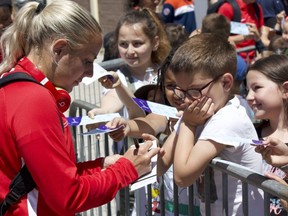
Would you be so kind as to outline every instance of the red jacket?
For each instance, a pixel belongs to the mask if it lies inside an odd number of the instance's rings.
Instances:
[[[81,163],[76,163],[74,148],[70,131],[65,117],[57,108],[54,97],[46,88],[31,82],[15,82],[0,89],[0,111],[1,115],[0,128],[0,204],[8,191],[9,183],[21,168],[22,163],[26,164],[33,178],[37,185],[37,190],[35,189],[22,199],[20,203],[10,208],[6,215],[20,216],[31,215],[29,212],[37,211],[37,215],[44,216],[53,216],[57,215],[66,216],[75,215],[75,213],[99,206],[112,200],[119,189],[127,186],[138,178],[138,174],[130,161],[124,158],[119,159],[116,163],[112,165],[105,170],[101,170],[102,158]],[[22,68],[16,67],[16,71],[23,71]],[[61,125],[60,117],[64,125],[64,132]]]
[[[259,13],[259,17],[256,16],[255,8],[254,8],[253,4],[247,4],[242,1],[244,0],[236,0],[240,8],[241,14],[241,23],[254,23],[257,27],[260,32],[260,28],[264,25],[264,21],[263,12],[261,6],[258,4],[260,15]],[[223,14],[225,16],[230,20],[232,20],[234,15],[233,9],[230,3],[225,3],[219,8],[218,12],[219,14]],[[253,45],[255,45],[255,41],[252,39],[235,44],[237,48],[241,48]],[[254,50],[248,53],[248,54],[250,61],[253,61],[255,57],[255,52]],[[247,54],[245,53],[240,53],[240,54],[246,61]]]

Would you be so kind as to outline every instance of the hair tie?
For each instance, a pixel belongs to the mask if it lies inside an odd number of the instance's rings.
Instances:
[[[42,3],[39,3],[36,9],[35,13],[37,16],[40,12],[41,13],[42,10],[44,9],[46,5]]]

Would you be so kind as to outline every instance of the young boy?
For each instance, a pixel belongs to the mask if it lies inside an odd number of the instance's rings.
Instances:
[[[174,168],[174,179],[177,185],[184,187],[188,186],[195,182],[201,175],[212,159],[217,156],[225,160],[233,162],[251,169],[256,172],[261,173],[261,168],[262,158],[255,152],[253,147],[245,140],[250,139],[257,139],[257,135],[253,125],[246,112],[244,107],[240,105],[239,99],[234,96],[233,87],[233,82],[236,71],[236,53],[235,49],[226,39],[207,33],[202,33],[191,38],[176,51],[168,69],[173,73],[172,81],[173,85],[164,86],[173,93],[175,98],[179,98],[190,105],[184,110],[182,118],[178,123],[175,129],[164,144],[165,154],[161,157],[158,156],[158,175],[162,175],[173,162]],[[242,206],[242,183],[229,175],[228,180],[228,215],[243,215]],[[263,215],[263,199],[262,192],[258,191],[256,187],[248,186],[249,215]],[[210,194],[216,199],[211,202],[211,211],[213,215],[220,215],[222,211],[222,180],[221,173],[214,169],[214,177],[215,182],[216,194]],[[201,201],[201,215],[205,215],[205,204]]]

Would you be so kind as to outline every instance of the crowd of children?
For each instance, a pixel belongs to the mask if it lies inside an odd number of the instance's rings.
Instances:
[[[142,139],[156,139],[161,134],[166,134],[166,138],[161,145],[162,149],[157,162],[157,175],[163,178],[165,197],[165,215],[173,214],[173,207],[167,207],[173,200],[173,181],[178,185],[182,194],[179,194],[180,215],[186,215],[185,208],[189,208],[186,187],[193,184],[197,185],[201,215],[205,215],[204,196],[201,186],[204,170],[209,169],[208,164],[216,156],[228,161],[239,164],[256,172],[262,174],[286,184],[282,179],[287,175],[279,169],[275,160],[281,160],[281,165],[287,164],[287,147],[281,142],[285,142],[287,126],[285,123],[287,110],[285,106],[287,98],[285,81],[286,65],[288,58],[283,55],[276,54],[254,61],[245,62],[236,52],[235,45],[229,36],[230,28],[229,20],[220,14],[209,14],[203,19],[202,28],[194,32],[187,38],[173,48],[166,60],[159,63],[158,78],[157,85],[153,84],[140,89],[151,92],[148,96],[142,93],[135,92],[136,96],[159,103],[175,107],[179,112],[180,119],[171,119],[152,113],[143,113],[133,101],[133,89],[123,87],[123,79],[121,74],[112,72],[113,80],[105,79],[99,80],[104,87],[121,90],[118,96],[129,110],[136,110],[130,115],[134,118],[116,118],[105,125],[111,128],[123,126],[109,134],[112,139],[119,141],[126,137],[130,137]],[[242,215],[242,200],[241,195],[242,185],[230,176],[228,189],[229,199],[229,215]],[[211,203],[212,212],[221,212],[222,205],[221,180],[221,173],[210,169],[212,186]],[[263,215],[263,191],[249,185],[248,191],[249,209],[249,215]],[[268,142],[264,146],[255,148],[242,140],[262,139]],[[282,207],[276,197],[271,200],[271,206],[278,206],[283,215],[288,204],[281,199]],[[270,94],[279,95],[279,97],[268,97],[264,91],[265,87]],[[274,146],[282,150],[280,157],[277,150],[273,153]],[[274,92],[266,82],[274,83]],[[116,40],[117,45],[121,47],[121,40]],[[274,176],[270,171],[274,171]]]
[[[279,169],[274,157],[280,157],[278,150],[276,156],[273,153],[274,146],[283,148],[281,165],[285,165],[287,150],[282,142],[286,142],[287,121],[286,96],[285,74],[286,70],[287,57],[282,55],[275,55],[276,51],[271,49],[273,55],[254,61],[243,59],[236,53],[235,42],[231,41],[229,20],[220,14],[209,14],[203,20],[201,29],[195,31],[187,38],[177,45],[166,59],[159,64],[158,83],[141,89],[155,93],[153,98],[146,95],[144,99],[175,107],[179,111],[180,120],[168,119],[166,117],[151,113],[143,115],[143,111],[139,111],[137,104],[133,102],[133,89],[121,87],[124,79],[117,74],[112,73],[114,80],[103,79],[110,84],[101,82],[104,87],[122,89],[118,96],[129,110],[136,110],[130,115],[134,118],[117,118],[106,124],[112,128],[122,126],[119,130],[109,133],[110,137],[116,141],[120,141],[125,137],[152,139],[148,136],[141,137],[143,133],[151,134],[156,137],[160,134],[166,134],[166,139],[161,145],[163,149],[158,157],[157,168],[157,175],[162,177],[165,187],[165,203],[173,202],[173,181],[180,187],[181,195],[179,193],[180,214],[185,216],[185,207],[188,203],[187,192],[182,193],[186,187],[196,183],[198,190],[201,215],[205,215],[203,203],[204,197],[200,189],[204,171],[209,163],[214,157],[219,156],[223,159],[245,166],[256,172],[278,180],[286,184],[282,179],[287,175]],[[229,182],[229,215],[241,215],[242,204],[241,195],[241,184],[230,177]],[[221,176],[217,171],[212,171],[211,181],[214,185],[211,197],[212,212],[221,212],[223,195],[219,192]],[[253,194],[249,199],[249,215],[263,215],[263,192],[253,187],[249,187],[249,194]],[[279,205],[279,201],[276,197],[271,200],[271,210],[278,206],[277,211],[284,215],[288,204],[282,199],[283,207]],[[243,144],[243,139],[264,139],[267,144],[256,148],[248,144]],[[282,40],[285,40],[285,20],[281,25]],[[165,207],[166,215],[173,214],[173,207],[169,209]],[[265,89],[274,96],[268,97]],[[265,155],[265,164],[260,154]],[[257,30],[257,41],[261,36]],[[171,35],[167,34],[172,46]],[[137,97],[145,96],[136,92]],[[253,208],[254,204],[261,207]],[[274,91],[271,89],[274,82]],[[255,30],[251,26],[250,31]],[[116,42],[120,45],[120,40]],[[191,140],[190,144],[187,140]]]

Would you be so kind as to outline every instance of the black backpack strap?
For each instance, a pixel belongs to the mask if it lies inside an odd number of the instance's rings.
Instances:
[[[34,82],[40,84],[39,82],[38,82],[29,75],[23,72],[15,72],[11,73],[1,78],[0,79],[0,88],[10,83],[20,81],[25,81]]]
[[[209,14],[213,13],[217,13],[219,9],[225,2],[229,3],[232,7],[233,11],[233,16],[232,21],[239,22],[241,22],[241,13],[240,8],[236,0],[218,0],[218,1],[209,6],[206,13]]]
[[[0,205],[0,216],[3,216],[10,206],[16,203],[20,200],[22,196],[28,193],[36,187],[36,185],[27,168],[25,164],[12,181],[9,187],[10,190]],[[40,83],[27,74],[23,72],[14,72],[5,76],[0,79],[0,88],[10,83],[20,81],[26,81],[33,82],[37,83],[41,85]]]
[[[260,16],[260,9],[258,4],[257,1],[253,3],[253,5],[255,12],[256,17],[259,22]]]
[[[10,190],[4,199],[0,206],[0,215],[3,216],[9,208],[12,205],[16,203],[20,200],[22,196],[28,193],[36,187],[36,185],[33,179],[26,166],[27,165],[24,165],[12,181],[9,187]]]
[[[233,9],[233,13],[234,13],[232,21],[239,22],[241,22],[241,16],[242,18],[240,8],[237,2],[235,1],[237,0],[225,0],[231,5]]]
[[[232,21],[239,22],[241,22],[241,11],[239,6],[237,2],[235,1],[237,0],[225,0],[230,3],[233,9],[234,15]],[[253,3],[252,2],[255,11],[256,17],[259,21],[260,17],[260,9],[258,4],[257,1]]]

